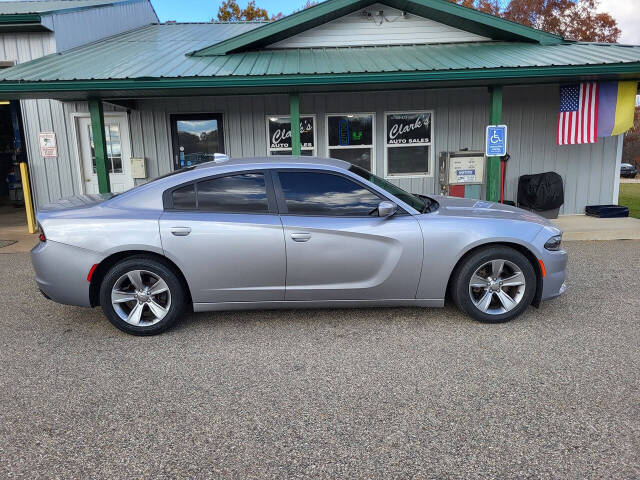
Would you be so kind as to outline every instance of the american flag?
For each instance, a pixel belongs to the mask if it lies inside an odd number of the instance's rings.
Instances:
[[[597,143],[598,97],[598,85],[595,81],[580,84],[561,86],[560,91],[560,111],[557,124],[557,145],[593,143]]]

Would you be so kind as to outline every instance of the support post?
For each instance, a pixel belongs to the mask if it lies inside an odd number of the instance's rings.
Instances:
[[[91,99],[89,102],[94,148],[94,153],[95,157],[99,191],[101,193],[110,193],[109,170],[105,133],[105,127],[103,107],[101,100]]]
[[[487,162],[486,193],[486,199],[495,202],[499,201],[500,189],[500,157],[488,157]],[[502,123],[502,86],[494,86],[489,88],[490,98],[489,125],[498,125]]]
[[[292,155],[301,155],[300,125],[300,98],[298,93],[292,93],[289,95],[290,105],[290,112],[291,134]]]

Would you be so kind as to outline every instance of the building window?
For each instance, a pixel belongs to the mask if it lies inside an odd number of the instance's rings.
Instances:
[[[390,177],[415,176],[432,176],[432,112],[425,111],[417,112],[385,112],[385,176]]]
[[[327,115],[327,123],[328,153],[329,157],[344,160],[365,169],[373,172],[374,166],[373,160],[374,156],[373,138],[374,138],[374,114],[342,114],[340,115]]]
[[[266,117],[267,131],[267,147],[268,155],[291,155],[292,150],[291,137],[291,124],[289,116],[268,116]],[[300,117],[300,130],[301,152],[302,156],[311,156],[315,155],[316,136],[315,121],[315,116],[304,115]]]
[[[107,166],[109,170],[109,173],[122,173],[122,156],[119,125],[115,124],[107,124],[105,127],[105,140],[106,144],[108,161]],[[88,130],[93,169],[93,174],[97,173],[95,153],[93,133],[91,125],[89,125]]]
[[[172,134],[174,163],[174,168],[177,169],[215,160],[215,153],[224,153],[224,143],[223,122],[221,114],[180,114],[170,116]]]

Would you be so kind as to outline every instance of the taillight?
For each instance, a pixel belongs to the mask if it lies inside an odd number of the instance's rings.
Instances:
[[[39,232],[39,240],[42,242],[46,242],[46,237],[42,228],[39,224],[38,226]]]

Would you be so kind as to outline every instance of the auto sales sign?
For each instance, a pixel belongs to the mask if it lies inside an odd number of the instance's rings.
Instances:
[[[395,113],[387,114],[386,119],[386,141],[387,145],[411,144],[431,144],[431,112],[417,112],[415,113]]]

